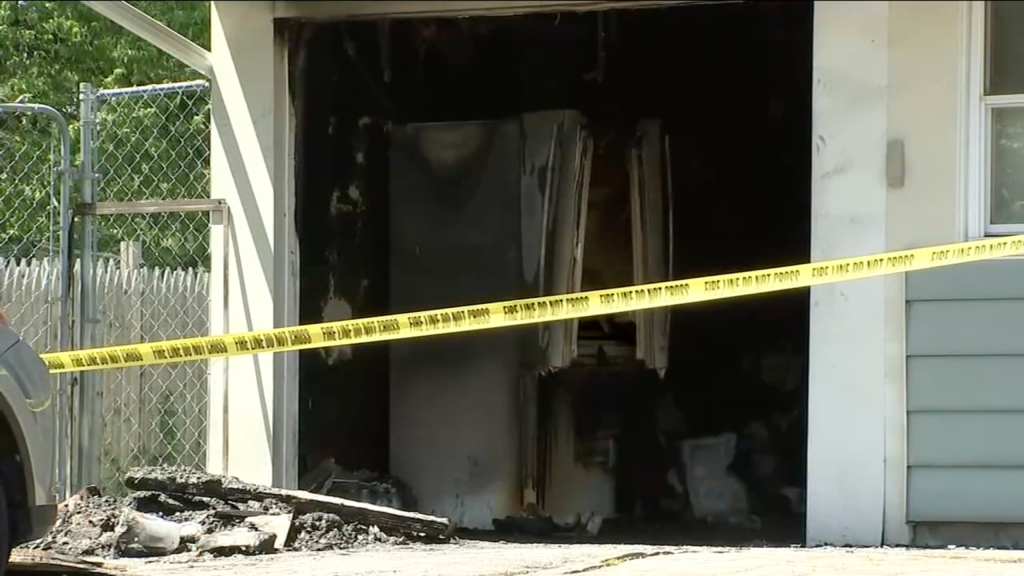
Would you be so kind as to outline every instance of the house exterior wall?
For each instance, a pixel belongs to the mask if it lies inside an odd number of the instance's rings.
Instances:
[[[212,270],[228,269],[226,276],[211,276],[211,325],[217,333],[236,333],[296,324],[298,313],[297,237],[294,230],[291,113],[289,104],[285,45],[275,35],[272,2],[215,2],[211,2],[211,50],[214,68],[211,149],[211,196],[226,200],[230,209],[230,244],[226,249],[218,238],[211,242]],[[296,483],[297,389],[295,353],[230,357],[211,361],[209,392],[210,399],[208,469],[256,482],[292,486]],[[225,318],[221,302],[226,291],[229,310]]]
[[[963,6],[955,2],[859,2],[815,2],[812,255],[815,260],[886,251],[961,239],[959,173]],[[908,543],[907,509],[906,297],[902,275],[819,287],[812,290],[807,542],[868,545]],[[214,1],[213,49],[217,79],[214,105],[213,170],[214,196],[228,199],[233,214],[233,247],[213,257],[228,259],[228,282],[213,290],[228,290],[230,314],[223,321],[225,330],[235,332],[290,324],[297,278],[291,258],[295,249],[291,222],[290,132],[283,50],[274,38],[274,10],[288,3]],[[294,424],[297,379],[289,376],[289,355],[241,357],[229,360],[229,390],[215,362],[211,384],[211,468],[261,482],[294,485]],[[905,145],[906,181],[891,188],[886,184],[886,146],[894,138]]]
[[[887,189],[886,250],[893,250],[955,242],[963,239],[961,207],[961,114],[964,84],[963,61],[964,29],[966,14],[963,2],[891,2],[889,74],[888,138],[904,144],[906,173],[903,185]],[[911,534],[906,517],[906,314],[903,275],[886,277],[885,384],[886,396],[885,505],[883,542],[887,544],[911,544]]]
[[[963,6],[956,2],[896,2],[861,4],[815,2],[815,157],[812,254],[814,260],[954,242],[962,238],[960,191],[960,126],[963,86]],[[809,431],[808,544],[910,544],[911,533],[906,516],[906,319],[903,275],[812,288]],[[905,172],[902,181],[886,181],[886,151],[892,141],[903,143]],[[840,106],[849,107],[847,115],[839,114]]]
[[[886,306],[885,278],[822,286],[811,289],[808,385],[808,472],[806,537],[811,544],[873,545],[880,543],[884,499],[885,399],[884,358]],[[815,2],[814,17],[812,132],[813,137],[811,247],[812,261],[885,251],[886,195],[884,176],[884,151],[887,134],[888,41],[890,14],[888,2],[852,3]]]
[[[1018,382],[1022,351],[1016,337],[1022,310],[1024,260],[1010,258],[906,274],[903,293],[905,338],[898,338],[895,317],[887,351],[893,382],[904,381],[905,433],[894,433],[901,423],[894,385],[886,424],[894,430],[887,456],[887,488],[886,541],[898,531],[901,542],[923,545],[1021,546],[1024,542],[1024,510],[1019,506],[1024,459],[1015,439],[1024,422]],[[968,81],[971,73],[970,48],[971,2],[893,2],[890,67],[890,138],[904,138],[907,154],[907,186],[889,191],[888,250],[964,240],[968,231],[968,195],[973,184],[966,168],[971,142]],[[889,278],[892,300],[899,299],[900,277]]]
[[[925,545],[948,545],[1020,546],[1024,541],[1024,447],[1019,440],[1024,430],[1024,388],[1019,385],[1024,364],[1024,344],[1018,334],[1024,319],[1024,261],[1010,258],[907,274],[907,449],[908,456],[907,519],[915,524],[914,543]]]

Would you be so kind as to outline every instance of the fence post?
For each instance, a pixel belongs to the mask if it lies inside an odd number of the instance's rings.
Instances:
[[[78,452],[75,465],[77,489],[100,482],[100,472],[102,439],[102,391],[99,380],[93,372],[78,373],[77,436],[75,443]],[[79,280],[80,293],[79,298],[78,346],[83,349],[93,347],[98,315],[96,308],[94,263],[96,242],[95,217],[87,209],[81,216],[81,231],[82,243]],[[89,83],[80,83],[79,89],[81,158],[80,163],[80,203],[87,206],[96,203],[95,185],[97,176],[94,161],[94,143],[97,127],[97,100],[95,88]]]

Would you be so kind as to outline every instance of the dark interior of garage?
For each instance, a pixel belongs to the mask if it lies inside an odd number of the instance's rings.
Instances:
[[[296,213],[300,240],[301,322],[309,323],[406,311],[394,298],[391,239],[395,237],[389,165],[391,125],[494,120],[542,110],[575,110],[585,117],[596,141],[590,196],[601,185],[610,190],[603,214],[591,214],[602,233],[588,235],[586,251],[602,264],[583,271],[586,287],[620,284],[630,266],[627,176],[614,168],[639,119],[657,118],[672,150],[665,153],[671,178],[671,277],[682,278],[802,263],[810,260],[810,231],[812,2],[725,2],[655,9],[454,19],[289,23],[291,83],[296,119]],[[686,542],[726,541],[799,543],[802,536],[801,492],[805,484],[809,293],[805,290],[679,307],[670,312],[669,367],[662,373],[608,357],[610,348],[595,347],[595,357],[541,377],[537,395],[539,437],[546,437],[556,390],[570,392],[580,444],[611,429],[616,438],[615,513],[596,538]],[[344,470],[389,474],[389,386],[393,346],[378,343],[344,349],[300,353],[300,477],[328,459]],[[740,518],[717,522],[695,517],[680,468],[683,441],[733,434],[729,475],[744,487]],[[580,341],[595,336],[628,348],[636,343],[628,321],[597,319],[579,323]],[[537,288],[525,282],[503,288],[506,297],[532,296]],[[551,482],[545,461],[548,442],[540,441],[540,484]],[[663,410],[673,411],[677,426],[659,430]]]

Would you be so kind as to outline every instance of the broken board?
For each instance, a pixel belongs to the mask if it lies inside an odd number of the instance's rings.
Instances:
[[[112,576],[118,573],[103,567],[101,563],[51,552],[16,549],[12,551],[7,570],[9,574],[30,573],[60,574],[69,575],[83,575]]]
[[[265,501],[272,500],[292,506],[297,513],[322,512],[337,514],[343,521],[376,526],[387,533],[414,534],[437,538],[449,538],[454,528],[449,519],[297,490],[288,490],[246,483],[232,477],[215,475],[189,470],[161,468],[146,468],[129,470],[124,479],[125,486],[132,490],[217,498],[226,501]]]

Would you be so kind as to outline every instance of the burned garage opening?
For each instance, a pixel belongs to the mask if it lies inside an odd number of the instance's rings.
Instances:
[[[297,126],[296,175],[303,322],[316,322],[804,263],[810,256],[810,210],[812,2],[722,2],[653,9],[468,18],[289,23],[291,68]],[[726,540],[800,542],[805,484],[808,292],[800,291],[562,323],[301,353],[300,473],[306,486],[450,517],[460,527],[549,536],[565,531],[597,538],[690,541]]]

